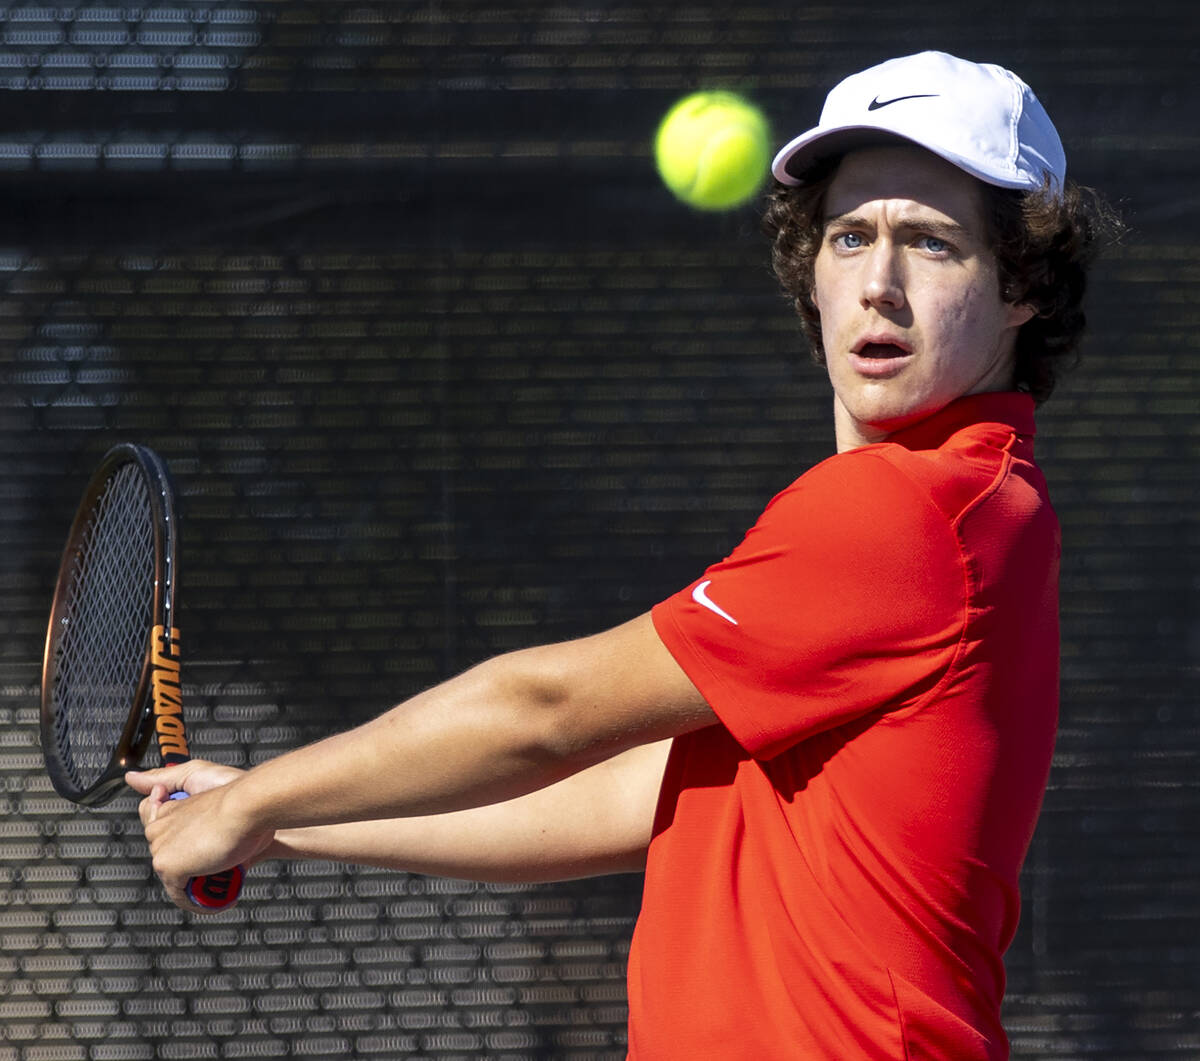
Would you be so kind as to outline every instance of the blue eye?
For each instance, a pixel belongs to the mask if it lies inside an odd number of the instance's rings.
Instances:
[[[864,245],[861,237],[858,233],[848,232],[835,237],[834,242],[841,245],[844,249],[856,249]]]
[[[929,236],[922,237],[922,242],[927,250],[933,253],[943,253],[949,249],[949,245],[943,240],[937,237]]]

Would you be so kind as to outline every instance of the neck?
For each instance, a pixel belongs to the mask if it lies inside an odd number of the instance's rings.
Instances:
[[[834,402],[834,425],[836,449],[838,453],[885,441],[892,432],[857,421],[835,395]]]

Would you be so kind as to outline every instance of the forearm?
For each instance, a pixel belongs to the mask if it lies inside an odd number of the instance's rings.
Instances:
[[[652,632],[647,616],[599,637],[515,653],[486,663],[416,697],[366,725],[262,764],[226,789],[223,810],[243,820],[249,829],[271,830],[445,813],[510,800],[553,784],[625,750],[711,723],[715,718]]]
[[[263,859],[316,859],[352,863],[492,883],[537,883],[643,870],[669,741],[657,744],[636,748],[550,786],[503,803],[437,815],[358,822],[278,831]]]
[[[530,860],[541,878],[630,867],[636,849],[627,832],[583,855],[565,841],[586,827],[587,801],[574,815],[562,809],[556,822],[543,814],[549,833],[513,824],[507,838],[522,855],[505,858],[499,838],[483,842],[487,829],[504,831],[486,811],[459,820],[482,854],[472,870],[467,846],[438,847],[439,830],[428,823],[371,827],[305,837],[288,830],[444,815],[516,801],[629,752],[718,722],[716,716],[657,636],[647,615],[604,634],[500,657],[424,693],[366,725],[273,759],[229,781],[194,786],[188,801],[166,801],[198,768],[186,765],[131,775],[130,783],[147,796],[144,820],[155,869],[175,902],[186,906],[186,879],[260,857],[278,834],[279,851],[377,862],[432,872],[532,879],[519,869],[522,859]],[[649,818],[643,815],[641,848],[648,838]]]
[[[588,763],[549,753],[540,730],[541,704],[521,713],[511,707],[515,695],[506,688],[502,661],[490,661],[410,700],[369,723],[266,762],[232,784],[227,798],[238,800],[236,807],[262,826],[276,829],[436,814],[507,800],[554,782]]]

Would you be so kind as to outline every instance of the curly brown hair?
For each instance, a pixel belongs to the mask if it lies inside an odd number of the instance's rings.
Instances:
[[[1117,238],[1121,224],[1112,210],[1094,191],[1068,180],[1060,193],[1047,182],[1040,190],[1029,192],[983,184],[988,243],[996,258],[1003,301],[1033,306],[1036,314],[1018,330],[1014,386],[1030,393],[1039,404],[1048,398],[1063,371],[1074,366],[1086,321],[1083,305],[1088,270],[1102,237]],[[841,158],[831,158],[809,171],[803,184],[792,188],[777,184],[769,196],[762,224],[772,243],[772,262],[776,275],[798,313],[816,363],[824,364],[820,317],[812,298],[815,260],[823,238],[825,196]]]

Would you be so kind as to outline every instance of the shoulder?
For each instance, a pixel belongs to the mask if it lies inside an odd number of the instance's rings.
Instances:
[[[906,459],[881,447],[866,447],[829,458],[814,467],[773,498],[725,566],[763,567],[764,590],[772,593],[780,586],[799,587],[808,599],[819,592],[867,604],[887,587],[904,587],[904,591],[926,599],[937,593],[952,599],[961,591],[963,558],[953,519],[938,505],[922,474],[905,467]]]
[[[876,516],[892,524],[902,520],[954,522],[1004,481],[1013,463],[1007,449],[990,441],[980,444],[914,450],[888,442],[858,448],[830,457],[813,467],[773,500],[764,515],[777,508],[783,513],[824,511],[844,516],[856,514],[859,520]]]
[[[920,524],[945,517],[935,500],[936,484],[943,476],[916,455],[900,447],[884,445],[859,448],[828,458],[813,467],[771,500],[762,516],[767,521],[802,519],[810,531],[815,526],[837,527],[843,532],[914,522]]]

